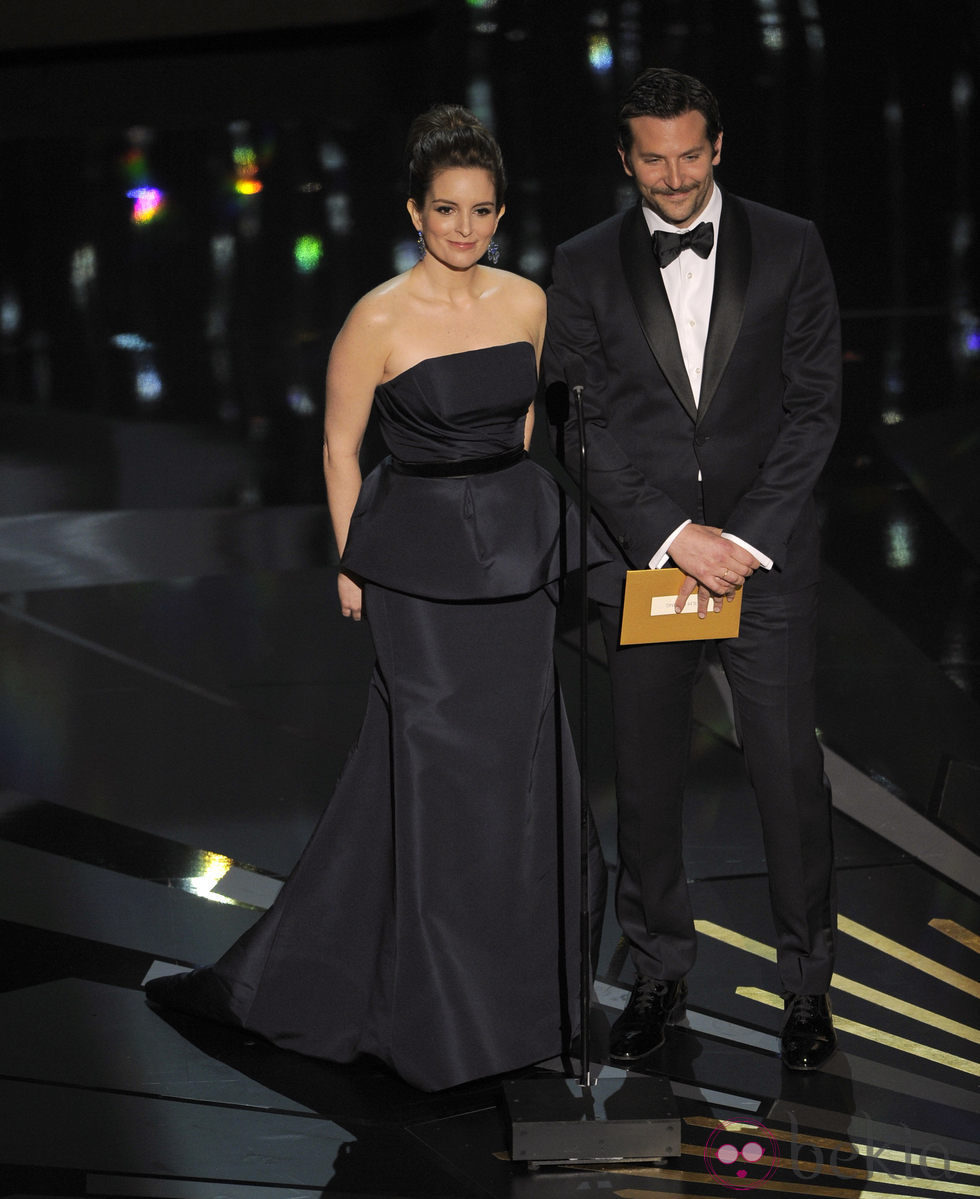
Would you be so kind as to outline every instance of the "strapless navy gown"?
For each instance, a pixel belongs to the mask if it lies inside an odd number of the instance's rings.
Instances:
[[[559,572],[559,494],[552,476],[526,458],[491,473],[441,478],[402,473],[398,466],[491,457],[519,445],[536,384],[533,348],[521,342],[424,360],[377,389],[376,406],[392,457],[365,479],[351,525],[344,566],[364,580],[365,611],[377,652],[364,724],[325,812],[273,907],[213,966],[147,984],[151,1000],[248,1029],[283,1047],[340,1063],[371,1053],[419,1088],[433,1090],[522,1067],[558,1054],[578,1024],[578,771],[553,667],[554,584]]]

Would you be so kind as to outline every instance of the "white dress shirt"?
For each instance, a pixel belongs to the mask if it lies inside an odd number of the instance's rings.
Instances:
[[[723,199],[719,187],[713,186],[709,201],[698,217],[687,228],[693,228],[703,222],[710,222],[714,229],[714,243],[707,258],[702,258],[691,249],[685,249],[669,264],[660,270],[673,316],[684,363],[695,402],[699,403],[704,356],[709,324],[714,283],[716,256]],[[669,557],[669,548],[680,531],[689,524],[689,519],[673,531],[650,560],[650,568],[661,568]],[[644,204],[642,211],[651,234],[658,230],[675,233],[684,231],[665,221]],[[766,570],[774,565],[770,558],[739,538],[724,532],[724,536],[740,545],[753,555]]]

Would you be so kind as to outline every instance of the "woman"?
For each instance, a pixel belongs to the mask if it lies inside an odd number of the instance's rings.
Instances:
[[[378,654],[364,724],[327,810],[274,906],[213,967],[148,983],[150,999],[247,1028],[284,1047],[337,1062],[372,1053],[421,1089],[439,1089],[558,1055],[574,1028],[577,997],[578,816],[576,767],[553,670],[554,584],[559,572],[559,497],[552,478],[526,458],[546,312],[543,292],[528,280],[481,264],[503,214],[504,172],[497,142],[467,110],[444,105],[415,120],[409,136],[409,213],[419,239],[420,261],[360,299],[334,342],[327,371],[324,466],[331,517],[342,558],[338,589],[343,615],[369,621]],[[362,482],[357,455],[373,405],[392,456]]]

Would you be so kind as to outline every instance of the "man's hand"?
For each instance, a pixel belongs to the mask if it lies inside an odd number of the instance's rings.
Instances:
[[[682,582],[674,607],[675,613],[682,612],[691,594],[697,589],[698,595],[698,607],[697,614],[700,620],[705,618],[710,604],[713,604],[713,609],[716,613],[721,611],[723,599],[721,595],[711,593],[704,585],[699,584],[697,579],[687,574]],[[727,597],[730,601],[733,597],[733,593]]]
[[[678,596],[678,603],[688,598],[697,583],[713,596],[731,596],[760,565],[757,559],[741,546],[723,537],[719,528],[694,524],[689,524],[683,528],[670,545],[669,553],[672,560],[689,578],[683,583]],[[699,596],[699,608],[702,601],[707,605],[708,596],[702,592]]]
[[[338,575],[338,593],[342,615],[351,618],[356,621],[360,621],[362,616],[362,588],[348,575],[342,572]]]

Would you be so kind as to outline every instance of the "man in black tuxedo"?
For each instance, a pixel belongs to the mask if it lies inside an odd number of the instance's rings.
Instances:
[[[785,1011],[781,1037],[782,1060],[790,1069],[815,1069],[837,1044],[829,1001],[836,926],[830,798],[814,728],[815,621],[819,546],[813,491],[839,423],[841,355],[836,291],[818,233],[810,222],[721,191],[712,174],[721,157],[722,129],[716,100],[699,81],[671,70],[650,68],[633,83],[620,111],[619,152],[640,196],[636,205],[562,244],[555,254],[543,370],[546,382],[584,383],[590,494],[594,507],[632,568],[673,564],[686,574],[677,607],[696,589],[702,617],[744,586],[740,636],[717,643],[734,698],[737,730],[761,815]],[[682,1007],[697,946],[682,856],[682,800],[690,747],[693,687],[706,643],[696,640],[619,648],[619,608],[602,607],[616,727],[620,867],[616,911],[638,973],[631,999],[611,1031],[611,1058],[624,1065],[642,1061],[663,1043],[666,1026]],[[574,414],[564,431],[568,461],[578,460]]]

